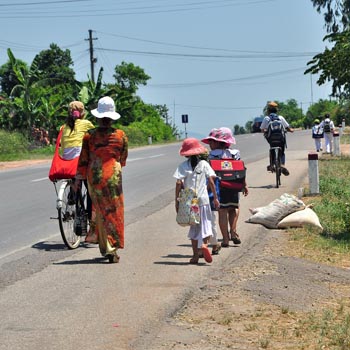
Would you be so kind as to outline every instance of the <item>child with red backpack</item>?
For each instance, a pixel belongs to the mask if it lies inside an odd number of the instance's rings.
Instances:
[[[231,239],[234,244],[240,244],[241,241],[236,229],[239,213],[239,194],[240,190],[226,187],[221,183],[219,187],[220,191],[219,199],[220,197],[219,220],[219,226],[223,239],[221,247],[229,247],[229,240]],[[231,145],[236,143],[234,138],[230,129],[226,127],[222,127],[218,129],[212,129],[207,138],[201,140],[204,144],[209,144],[211,150],[208,157],[209,161],[217,159],[229,159],[240,160],[240,152],[236,149],[230,149]],[[248,189],[245,178],[242,183],[242,191],[244,196],[248,195]],[[215,245],[213,248],[213,254],[215,251]],[[214,215],[213,222],[215,219]]]

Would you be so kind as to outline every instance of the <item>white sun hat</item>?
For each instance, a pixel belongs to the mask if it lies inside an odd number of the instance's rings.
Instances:
[[[118,120],[121,116],[121,115],[115,111],[115,105],[114,101],[111,97],[107,96],[106,96],[99,99],[97,108],[90,111],[97,118],[109,118],[113,120]]]

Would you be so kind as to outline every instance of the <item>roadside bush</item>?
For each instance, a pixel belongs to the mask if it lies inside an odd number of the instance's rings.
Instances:
[[[320,191],[323,195],[321,201],[315,205],[315,211],[317,211],[322,220],[325,235],[330,236],[339,240],[350,240],[350,179],[348,175],[350,171],[350,158],[342,157],[338,159],[334,158],[330,160],[325,159],[320,161]]]
[[[119,128],[123,130],[126,134],[128,138],[129,146],[133,145],[136,146],[143,145],[147,144],[148,136],[141,130],[131,125],[132,126],[119,126]]]
[[[28,154],[29,143],[23,134],[16,132],[7,132],[0,129],[0,161],[4,161],[18,159],[22,159],[24,154]]]

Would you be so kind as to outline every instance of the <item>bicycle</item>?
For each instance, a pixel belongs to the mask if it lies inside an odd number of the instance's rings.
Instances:
[[[276,175],[276,189],[277,187],[278,189],[281,184],[281,175],[282,171],[281,162],[281,158],[282,148],[280,147],[270,147],[269,153],[270,163],[269,168],[268,170]]]
[[[58,216],[59,224],[60,232],[63,240],[68,249],[75,249],[79,247],[82,236],[86,236],[89,228],[88,214],[86,209],[87,191],[85,187],[80,189],[75,193],[72,187],[74,179],[65,179],[60,181],[58,190],[57,181],[54,181],[55,190],[57,195],[56,208],[58,212]]]

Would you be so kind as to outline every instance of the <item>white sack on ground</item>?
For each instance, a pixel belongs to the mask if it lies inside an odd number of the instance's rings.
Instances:
[[[277,226],[280,221],[288,215],[297,211],[305,209],[305,204],[299,199],[296,196],[286,193],[279,198],[264,207],[254,208],[249,210],[254,214],[246,222],[251,223],[261,224],[268,228],[278,228]]]
[[[301,227],[309,225],[317,228],[321,230],[322,232],[323,228],[320,223],[319,219],[317,215],[311,208],[308,207],[303,210],[298,211],[291,214],[282,219],[278,224],[278,228]]]

